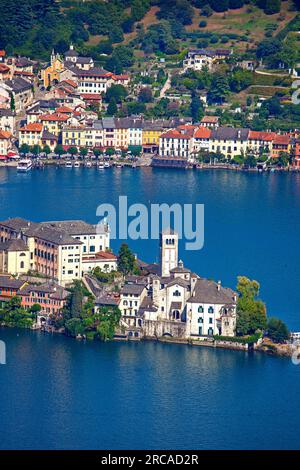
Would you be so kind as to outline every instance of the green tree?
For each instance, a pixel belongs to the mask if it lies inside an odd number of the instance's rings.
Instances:
[[[143,103],[148,103],[153,101],[153,97],[151,88],[149,87],[145,87],[141,89],[138,95],[138,100]]]
[[[54,153],[60,157],[63,153],[64,155],[64,150],[62,146],[63,145],[57,145],[54,150]]]
[[[30,149],[29,145],[24,143],[23,143],[20,148],[20,150],[19,148],[21,154],[25,154],[25,155],[29,153]]]
[[[31,148],[31,153],[36,156],[40,154],[41,152],[41,147],[38,145],[33,145]]]
[[[72,156],[74,156],[78,154],[78,150],[77,147],[73,146],[72,146],[68,148],[68,153]]]
[[[228,78],[223,74],[215,74],[212,80],[209,92],[208,94],[208,98],[209,102],[216,103],[223,103],[229,93],[229,87]]]
[[[273,317],[268,320],[267,327],[267,336],[271,339],[276,342],[281,343],[289,339],[290,335],[290,333],[285,323],[281,320]]]
[[[117,114],[118,110],[118,109],[115,98],[111,98],[111,99],[108,105],[107,110],[107,115],[110,116],[115,116]]]
[[[126,243],[123,243],[120,248],[119,250],[118,259],[118,270],[125,275],[136,272],[137,268],[136,259],[134,255],[131,251]]]
[[[43,153],[46,153],[44,154],[49,155],[51,152],[51,150],[49,146],[47,145],[46,144],[43,148]]]
[[[248,279],[247,277],[239,276],[238,279],[237,290],[239,294],[239,297],[237,305],[237,333],[240,335],[254,334],[258,330],[264,331],[266,324],[266,306],[262,301],[258,299],[260,285],[257,281]]]
[[[126,97],[128,93],[127,92],[126,88],[122,85],[111,85],[113,86],[109,87],[105,95],[105,99],[108,103],[110,102],[112,98],[114,98],[116,103],[120,104]]]
[[[10,96],[10,107],[11,111],[13,111],[14,113],[15,109],[15,99],[13,93],[11,93]]]
[[[204,111],[203,104],[199,97],[196,93],[193,93],[191,103],[190,110],[191,108],[191,115],[193,119],[193,122],[199,122],[202,118],[204,115]]]
[[[269,15],[276,14],[274,13],[279,13],[281,8],[281,0],[264,0],[264,12]]]
[[[80,154],[82,158],[85,158],[87,156],[88,152],[87,148],[83,147],[81,147],[80,150]]]
[[[70,336],[74,336],[81,335],[84,333],[84,327],[80,318],[72,318],[68,320],[67,320],[65,324],[66,331]]]

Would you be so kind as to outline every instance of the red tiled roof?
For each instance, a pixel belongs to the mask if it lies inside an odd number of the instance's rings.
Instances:
[[[129,75],[124,74],[118,75],[113,74],[112,76],[113,80],[127,80],[129,79]]]
[[[250,130],[249,135],[249,140],[268,141],[273,141],[276,135],[274,132],[266,132],[254,131]]]
[[[80,95],[83,100],[102,100],[102,98],[101,94],[95,93],[84,93]]]
[[[204,116],[201,120],[201,122],[212,123],[218,123],[219,119],[219,117],[215,116]]]
[[[15,75],[21,76],[34,77],[34,74],[32,72],[24,71],[15,71],[14,74]]]
[[[6,51],[4,50],[0,50],[0,57],[4,57],[6,55]]]
[[[24,126],[25,127],[18,129],[21,131],[41,132],[43,129],[43,125],[40,123],[30,123]]]
[[[288,145],[290,142],[290,136],[288,135],[275,135],[274,142],[274,144]]]
[[[96,253],[96,257],[106,259],[115,259],[116,261],[117,257],[117,256],[110,252],[109,252],[100,251]]]
[[[64,79],[66,80],[62,80],[61,83],[66,83],[70,85],[75,88],[77,88],[77,86],[76,82],[73,81],[69,79]]]
[[[166,138],[183,139],[190,139],[190,135],[183,133],[179,132],[177,129],[173,129],[161,134],[160,138]]]
[[[117,256],[110,252],[98,251],[100,252],[95,253],[95,255],[93,256],[85,256],[83,257],[83,261],[88,261],[99,260],[103,259],[104,260],[117,260]]]
[[[73,109],[69,107],[65,106],[62,106],[56,109],[56,113],[69,114],[73,113]]]
[[[67,121],[69,117],[64,114],[58,114],[54,113],[52,114],[48,114],[40,116],[40,120],[43,121]]]
[[[9,72],[10,68],[5,64],[0,64],[0,73],[5,73]]]
[[[0,130],[0,139],[9,139],[13,136],[12,135],[9,131]]]
[[[199,127],[196,131],[194,135],[195,138],[204,138],[209,139],[211,135],[211,130],[205,127]]]

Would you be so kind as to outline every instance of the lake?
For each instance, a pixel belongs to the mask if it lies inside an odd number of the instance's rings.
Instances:
[[[84,343],[57,335],[11,329],[1,329],[0,339],[5,341],[7,349],[7,365],[0,366],[0,448],[39,449],[89,449],[93,448],[112,449],[218,449],[288,449],[300,447],[300,369],[287,358],[275,358],[257,353],[249,353],[148,342],[140,343]],[[188,267],[205,277],[221,280],[224,285],[235,287],[237,275],[244,274],[261,282],[261,297],[267,304],[268,314],[282,317],[293,331],[300,331],[300,274],[299,251],[300,217],[300,174],[264,174],[218,171],[188,171],[160,169],[72,169],[52,167],[44,170],[34,170],[26,174],[18,174],[14,168],[0,168],[0,216],[2,220],[8,217],[20,216],[36,221],[78,218],[97,223],[96,208],[102,202],[117,204],[119,195],[128,195],[128,203],[205,203],[205,247],[198,252],[186,251],[180,242],[180,256]],[[158,240],[128,242],[139,257],[148,261],[156,261],[158,256]],[[112,241],[112,246],[116,251],[121,241]]]
[[[184,245],[180,242],[180,256],[186,265],[201,276],[221,280],[222,284],[235,288],[237,275],[246,275],[259,281],[261,285],[261,296],[267,304],[269,315],[281,316],[293,331],[300,331],[300,266],[299,259],[300,225],[300,174],[263,174],[215,170],[199,171],[145,168],[141,169],[109,169],[100,171],[93,168],[58,168],[53,167],[43,170],[33,170],[26,174],[18,174],[14,168],[0,168],[0,220],[18,215],[35,221],[80,218],[92,223],[97,223],[96,208],[103,202],[117,205],[119,195],[128,195],[128,204],[137,203],[163,203],[174,204],[201,203],[205,205],[205,247],[199,251],[184,251]],[[158,240],[128,240],[129,245],[140,258],[150,262],[158,260]],[[121,241],[112,241],[112,246],[116,251]]]
[[[7,365],[0,365],[0,448],[5,449],[181,449],[291,449],[300,447],[300,412],[299,407],[300,369],[288,359],[270,357],[259,353],[251,354],[238,351],[216,350],[208,348],[150,342],[136,343],[84,343],[59,335],[52,335],[29,331],[10,329],[0,329],[0,337],[7,344]]]

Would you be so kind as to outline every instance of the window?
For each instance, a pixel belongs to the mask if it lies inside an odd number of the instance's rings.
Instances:
[[[179,290],[175,290],[177,291],[174,291],[173,296],[178,296],[176,297],[181,296],[181,294]]]
[[[95,246],[91,245],[90,248],[90,252],[95,252]]]
[[[211,305],[208,309],[208,313],[212,313],[210,314],[214,313],[214,309]]]
[[[213,324],[213,319],[211,316],[209,319],[209,324]]]
[[[203,322],[203,318],[201,317],[198,318],[198,323],[202,324]]]
[[[204,313],[204,309],[203,306],[199,306],[198,309],[198,313]]]
[[[24,261],[21,261],[20,265],[20,269],[24,269]]]

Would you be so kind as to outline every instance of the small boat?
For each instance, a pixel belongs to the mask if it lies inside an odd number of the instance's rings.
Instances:
[[[105,162],[104,165],[105,168],[110,168],[110,163],[109,162]]]
[[[75,167],[73,168],[80,168],[80,162],[76,161],[75,161],[73,166]]]
[[[85,163],[85,167],[89,168],[92,167],[92,162],[88,161]]]
[[[122,168],[122,164],[120,163],[116,163],[115,166],[117,168]]]
[[[104,163],[103,162],[99,162],[98,165],[98,169],[101,170],[99,169],[104,169],[105,167]]]
[[[28,172],[32,167],[32,161],[29,159],[21,159],[18,163],[17,167],[17,171],[20,172]]]
[[[68,168],[72,168],[73,166],[72,162],[70,161],[68,161],[65,163],[65,167]]]

